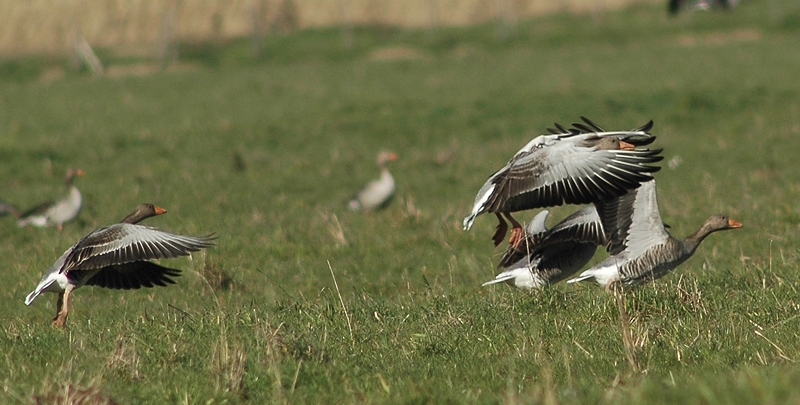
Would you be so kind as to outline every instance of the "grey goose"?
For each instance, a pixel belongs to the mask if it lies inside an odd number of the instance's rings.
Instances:
[[[593,256],[598,246],[604,246],[606,241],[600,219],[594,206],[589,206],[580,209],[565,218],[550,229],[546,228],[545,222],[549,212],[544,209],[528,223],[521,243],[517,246],[509,245],[502,257],[498,266],[506,269],[492,280],[483,284],[484,286],[502,282],[506,282],[525,289],[541,288],[558,282],[570,276],[585,266]]]
[[[692,256],[702,241],[711,233],[722,230],[742,228],[742,223],[721,214],[711,215],[695,233],[684,239],[675,238],[667,232],[662,221],[658,206],[655,179],[644,183],[638,188],[617,199],[607,201],[596,204],[608,241],[607,250],[611,256],[567,282],[572,283],[593,278],[608,290],[615,283],[630,286],[644,283],[662,277]]]
[[[25,299],[25,304],[29,305],[43,292],[51,292],[58,293],[57,314],[53,321],[54,326],[65,327],[68,313],[70,293],[74,290],[87,284],[112,289],[137,289],[141,287],[165,286],[175,282],[170,278],[181,275],[179,270],[167,268],[151,262],[149,260],[172,258],[188,255],[201,249],[213,246],[213,236],[195,237],[174,234],[136,224],[144,219],[165,213],[165,209],[149,204],[141,204],[119,223],[100,228],[90,233],[64,252],[45,273],[38,285]]]
[[[69,168],[66,174],[65,181],[68,188],[68,194],[60,199],[43,203],[25,212],[19,214],[18,222],[18,226],[23,227],[29,225],[37,227],[57,227],[60,231],[64,223],[66,223],[76,218],[81,210],[83,201],[81,193],[74,184],[75,177],[85,175],[84,170]]]
[[[356,211],[373,211],[385,207],[394,195],[396,188],[395,182],[386,165],[387,161],[392,161],[397,159],[397,155],[392,152],[380,152],[377,159],[377,163],[380,169],[381,174],[379,178],[370,182],[362,189],[356,193],[348,203],[350,209]]]
[[[662,160],[661,149],[635,149],[636,146],[647,145],[656,138],[648,132],[653,126],[652,121],[638,128],[628,131],[607,132],[586,117],[581,117],[586,124],[575,124],[569,129],[557,124],[555,129],[549,129],[550,134],[538,136],[529,142],[514,155],[506,165],[491,175],[477,193],[471,214],[463,220],[464,229],[469,230],[477,216],[485,212],[494,212],[500,222],[492,239],[497,247],[502,241],[508,229],[507,218],[513,226],[510,243],[517,246],[522,238],[522,226],[512,217],[511,213],[530,209],[568,204],[586,204],[617,197],[651,178],[651,174],[661,168],[647,165]]]

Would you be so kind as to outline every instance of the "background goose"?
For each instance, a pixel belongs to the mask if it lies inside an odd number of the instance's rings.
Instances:
[[[17,209],[17,208],[1,200],[0,201],[0,217],[10,214],[19,219],[20,213]]]
[[[511,216],[512,212],[564,204],[585,204],[616,197],[652,178],[650,174],[660,169],[646,164],[661,161],[660,149],[634,150],[635,146],[650,144],[655,138],[648,132],[652,127],[652,121],[639,128],[629,131],[607,132],[586,118],[582,117],[586,124],[573,124],[574,128],[568,129],[556,124],[557,130],[550,130],[551,135],[542,135],[532,140],[516,153],[510,161],[488,179],[478,192],[470,215],[463,220],[464,229],[469,231],[475,218],[485,212],[494,212],[500,222],[492,239],[497,246],[504,238],[508,227],[505,218],[514,225],[510,242],[515,246],[521,241],[522,226]]]
[[[146,218],[166,213],[165,209],[149,204],[141,204],[119,223],[93,231],[64,252],[45,273],[35,290],[26,297],[25,304],[29,305],[43,292],[52,292],[59,293],[56,316],[53,324],[61,327],[65,326],[69,305],[69,298],[71,291],[84,285],[92,285],[115,289],[136,289],[143,287],[164,286],[175,282],[170,278],[180,275],[180,270],[165,268],[148,260],[179,257],[212,246],[213,237],[194,237],[178,235],[135,224]]]
[[[597,208],[609,241],[608,249],[611,257],[583,272],[579,277],[567,281],[571,283],[593,278],[607,289],[616,282],[626,285],[637,285],[663,276],[689,258],[696,250],[699,245],[710,233],[721,230],[741,228],[742,224],[722,214],[717,214],[708,218],[698,231],[684,239],[675,238],[668,233],[663,224],[658,207],[655,179],[641,184],[639,188],[617,199],[597,204]]]
[[[378,156],[377,163],[381,171],[381,175],[379,179],[369,182],[365,187],[355,194],[348,204],[350,209],[356,211],[373,211],[384,207],[388,204],[395,192],[396,188],[394,180],[386,166],[386,161],[392,161],[397,159],[397,155],[392,152],[381,152]]]
[[[597,211],[593,205],[581,209],[570,215],[549,230],[544,226],[549,211],[544,210],[535,216],[527,226],[521,243],[517,246],[509,245],[502,257],[499,266],[507,270],[497,275],[495,279],[483,284],[484,286],[502,282],[513,283],[516,287],[529,289],[542,287],[562,280],[584,267],[593,256],[598,245],[605,245],[606,240]]]
[[[42,204],[21,214],[18,221],[18,225],[22,227],[30,225],[37,227],[54,226],[61,230],[64,223],[68,222],[76,218],[82,207],[82,196],[79,190],[73,183],[75,177],[84,175],[83,170],[70,168],[67,172],[65,182],[69,191],[68,195],[56,201],[49,201]]]

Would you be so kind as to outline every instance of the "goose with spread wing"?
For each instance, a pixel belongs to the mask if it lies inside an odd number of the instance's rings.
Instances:
[[[373,211],[385,207],[394,195],[396,188],[395,181],[385,164],[389,161],[393,161],[397,159],[397,155],[392,152],[381,152],[378,156],[377,163],[381,172],[380,178],[369,182],[365,187],[355,194],[348,204],[350,209],[356,211]]]
[[[37,227],[44,227],[48,226],[57,227],[60,231],[64,223],[66,223],[76,218],[81,211],[83,199],[81,193],[73,183],[75,178],[85,174],[83,170],[77,169],[69,168],[66,174],[65,182],[68,188],[68,194],[65,196],[55,201],[49,201],[39,205],[19,215],[18,226],[23,227],[29,225]]]
[[[144,219],[166,213],[165,209],[149,204],[141,204],[119,223],[98,229],[90,233],[64,252],[45,273],[35,290],[26,297],[25,304],[29,305],[43,292],[54,292],[59,294],[57,305],[57,315],[52,323],[56,326],[65,327],[68,313],[70,295],[73,290],[85,285],[92,285],[113,289],[137,289],[141,287],[165,286],[174,283],[171,277],[180,276],[180,270],[163,267],[149,260],[172,258],[188,255],[201,249],[213,246],[213,236],[195,237],[174,234],[136,224]]]
[[[593,256],[598,246],[605,245],[606,240],[598,214],[594,206],[587,206],[568,216],[550,229],[546,228],[545,222],[549,212],[545,209],[535,216],[526,227],[522,242],[517,246],[509,245],[503,255],[498,267],[507,269],[483,286],[504,282],[526,289],[541,288],[558,282],[570,276],[585,266]]]
[[[567,282],[572,283],[593,278],[608,290],[615,282],[627,286],[641,284],[662,277],[692,256],[702,241],[711,233],[722,230],[742,228],[741,223],[723,214],[711,215],[695,233],[684,239],[675,238],[667,232],[662,221],[657,202],[656,187],[656,180],[650,180],[620,198],[596,204],[608,240],[608,250],[611,256]]]
[[[464,219],[464,229],[469,230],[477,216],[485,212],[494,212],[500,222],[492,239],[496,246],[502,242],[508,229],[507,219],[513,226],[510,243],[516,247],[522,239],[522,227],[510,214],[514,212],[537,208],[566,204],[586,204],[617,197],[652,178],[651,173],[658,171],[659,167],[647,165],[662,160],[661,149],[638,149],[634,147],[651,143],[655,137],[648,132],[653,126],[652,120],[641,127],[628,131],[607,132],[585,117],[581,117],[586,124],[573,124],[573,128],[568,129],[556,124],[557,129],[548,131],[552,134],[536,137],[518,151],[506,165],[491,176],[480,189],[475,199],[471,214]]]

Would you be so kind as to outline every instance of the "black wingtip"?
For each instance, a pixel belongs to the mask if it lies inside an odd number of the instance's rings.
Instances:
[[[580,119],[586,123],[589,127],[593,128],[594,132],[606,132],[605,130],[593,121],[588,118],[584,116],[580,116]]]
[[[642,126],[633,130],[634,131],[639,131],[647,133],[651,130],[654,125],[654,124],[653,120],[649,120],[649,122]]]

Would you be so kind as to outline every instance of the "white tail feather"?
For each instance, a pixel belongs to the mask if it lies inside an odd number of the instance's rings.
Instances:
[[[511,274],[502,273],[499,275],[494,279],[490,281],[483,283],[482,286],[486,286],[491,285],[498,283],[503,282],[514,279],[516,276],[513,274]]]

